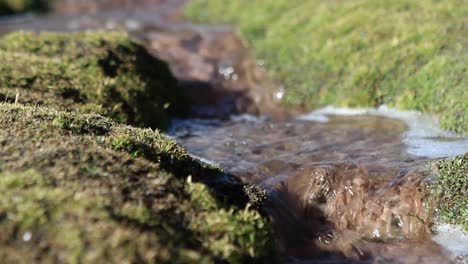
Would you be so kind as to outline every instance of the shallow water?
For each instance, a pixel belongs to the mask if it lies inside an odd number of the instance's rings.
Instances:
[[[84,1],[68,0],[59,5],[56,12],[43,16],[36,16],[29,14],[4,18],[0,18],[0,35],[14,30],[55,31],[76,31],[89,29],[126,30],[134,40],[144,45],[155,55],[169,62],[172,71],[192,99],[192,116],[207,118],[228,119],[231,114],[249,113],[253,114],[270,113],[279,118],[289,115],[289,111],[285,111],[277,105],[278,93],[282,91],[282,87],[272,81],[262,64],[253,59],[243,43],[228,26],[209,26],[190,23],[183,20],[180,9],[187,0],[139,0],[134,2],[122,0],[110,1]]]
[[[20,29],[69,31],[93,28],[121,28],[129,30],[134,38],[143,43],[156,55],[168,61],[173,72],[192,97],[194,106],[192,118],[175,122],[170,133],[194,155],[205,161],[220,164],[227,172],[240,178],[245,182],[259,185],[266,189],[268,197],[263,209],[273,223],[279,247],[292,263],[448,263],[453,260],[463,263],[468,253],[467,235],[455,228],[438,227],[438,234],[433,236],[431,229],[432,219],[425,205],[426,183],[431,180],[426,164],[438,158],[448,157],[468,151],[468,139],[441,131],[432,119],[413,112],[401,112],[383,107],[379,109],[359,109],[323,108],[308,114],[297,116],[297,112],[285,111],[277,103],[285,93],[284,88],[272,81],[263,67],[264,62],[253,60],[245,46],[227,26],[203,26],[184,22],[178,11],[185,1],[140,1],[136,4],[122,0],[122,5],[133,8],[124,10],[121,5],[106,1],[77,6],[73,0],[57,8],[57,13],[44,17],[29,15],[0,20],[0,33]]]
[[[194,155],[222,166],[226,171],[239,177],[245,182],[257,184],[268,190],[268,199],[266,210],[275,224],[281,245],[286,254],[302,258],[328,261],[335,258],[341,261],[376,261],[379,257],[394,263],[414,263],[422,261],[426,263],[442,263],[448,261],[449,254],[430,240],[431,234],[432,216],[427,212],[425,204],[425,183],[431,179],[425,167],[434,157],[434,153],[441,157],[462,153],[468,150],[467,138],[453,137],[446,141],[442,140],[446,136],[453,136],[434,129],[426,131],[426,138],[409,126],[417,125],[424,127],[433,126],[425,117],[417,118],[410,113],[386,110],[387,116],[400,116],[399,120],[367,111],[360,113],[353,112],[339,113],[338,109],[327,108],[288,122],[275,122],[250,116],[235,117],[230,122],[217,122],[202,120],[188,120],[176,122],[171,132]],[[433,149],[421,148],[415,153],[412,139],[418,144],[422,137]],[[463,255],[468,253],[468,245],[460,245],[464,249],[456,253]],[[323,115],[319,122],[313,120],[312,115]],[[436,149],[438,141],[449,145]]]

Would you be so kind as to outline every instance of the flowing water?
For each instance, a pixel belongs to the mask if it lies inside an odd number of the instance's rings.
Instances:
[[[187,120],[178,122],[170,132],[195,155],[209,162],[220,164],[226,171],[239,177],[246,182],[257,184],[269,191],[265,209],[275,225],[280,245],[286,254],[301,259],[346,262],[360,261],[374,263],[448,263],[451,255],[431,240],[432,215],[428,212],[426,202],[427,184],[431,178],[427,164],[436,158],[462,153],[468,149],[468,140],[439,131],[424,117],[412,112],[399,112],[387,109],[361,111],[326,108],[290,121],[278,122],[246,115],[233,117],[231,121],[218,122],[203,120]],[[467,255],[466,235],[460,230],[459,235],[466,236],[458,242],[459,251],[455,254]],[[424,134],[419,133],[419,127],[425,127]],[[397,115],[400,119],[388,118]]]
[[[468,254],[468,236],[464,231],[450,226],[437,226],[438,235],[431,229],[433,218],[426,205],[427,184],[432,179],[427,164],[436,159],[453,156],[468,151],[468,139],[440,131],[432,119],[413,112],[400,112],[382,107],[378,109],[352,109],[324,108],[305,115],[283,109],[277,104],[286,90],[269,78],[262,61],[253,60],[245,46],[228,27],[195,25],[184,21],[179,14],[184,0],[158,1],[123,1],[67,2],[56,7],[55,13],[41,18],[29,15],[0,20],[0,33],[20,29],[70,31],[92,28],[127,29],[137,41],[145,44],[151,52],[169,62],[174,73],[191,96],[194,105],[191,119],[175,121],[170,133],[194,155],[205,161],[221,165],[227,173],[238,177],[244,182],[259,185],[267,191],[267,198],[263,210],[273,223],[279,248],[291,263],[448,263],[452,261],[465,262]]]

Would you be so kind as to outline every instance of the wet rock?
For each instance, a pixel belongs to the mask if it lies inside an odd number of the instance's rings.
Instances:
[[[158,55],[169,61],[175,74],[182,82],[191,96],[194,107],[193,112],[194,116],[225,118],[232,114],[245,113],[257,114],[261,112],[276,115],[273,105],[273,92],[269,91],[274,85],[266,73],[261,71],[252,61],[246,48],[236,35],[227,28],[219,28],[212,30],[202,27],[186,26],[180,29],[167,30],[160,32],[149,33],[146,37],[152,48]]]
[[[300,169],[298,173],[291,175],[286,179],[285,184],[292,197],[291,204],[295,205],[296,213],[304,212],[305,221],[311,221],[311,225],[316,225],[316,221],[309,219],[314,216],[307,213],[309,207],[316,207],[324,211],[326,216],[334,225],[336,229],[341,231],[350,230],[359,232],[362,237],[384,239],[403,238],[423,238],[428,236],[430,224],[426,210],[421,202],[425,198],[423,193],[415,191],[420,185],[405,185],[387,189],[378,182],[372,180],[371,176],[361,167],[348,163],[323,166],[310,166]]]

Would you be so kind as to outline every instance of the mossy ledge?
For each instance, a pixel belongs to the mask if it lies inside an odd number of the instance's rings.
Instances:
[[[211,167],[192,158],[172,139],[154,130],[136,128],[116,123],[103,116],[59,111],[50,108],[6,103],[1,103],[0,108],[0,177],[0,257],[7,262],[54,262],[77,263],[103,261],[114,263],[211,263],[225,260],[232,263],[261,262],[274,256],[271,232],[268,225],[258,212],[249,208],[244,202],[242,207],[231,205],[219,197],[236,195],[241,200],[245,200],[240,184],[231,184],[215,190],[200,182],[223,182],[224,174],[217,168]]]
[[[433,164],[436,171],[436,174],[431,185],[432,200],[438,221],[453,224],[461,225],[466,230],[468,230],[468,153],[456,157],[439,161]]]
[[[172,75],[166,63],[150,55],[145,48],[131,40],[124,32],[84,31],[75,33],[34,32],[15,32],[0,38],[0,100],[5,101],[16,102],[25,104],[50,106],[62,110],[71,110],[83,113],[98,113],[109,117],[116,121],[136,126],[166,129],[170,121],[170,116],[184,116],[190,109],[189,101],[180,88],[177,81]]]
[[[152,57],[143,47],[132,41],[122,32],[89,31],[74,33],[44,33],[22,32],[12,33],[0,39],[0,114],[0,258],[7,263],[30,262],[85,263],[92,262],[123,263],[229,263],[263,262],[276,258],[271,230],[264,217],[250,207],[259,201],[252,190],[220,169],[203,163],[193,158],[172,139],[152,128],[166,129],[172,115],[185,115],[189,109],[188,101],[164,62]]]

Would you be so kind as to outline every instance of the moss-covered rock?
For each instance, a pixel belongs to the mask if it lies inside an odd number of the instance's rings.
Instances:
[[[7,262],[69,262],[152,263],[197,263],[262,261],[271,256],[273,248],[270,228],[257,211],[249,209],[249,197],[244,191],[244,185],[234,179],[226,180],[227,176],[219,168],[210,166],[193,158],[171,138],[151,128],[137,128],[120,123],[164,129],[169,124],[169,115],[182,115],[188,112],[188,103],[165,63],[152,57],[143,47],[129,40],[127,34],[115,32],[46,33],[18,32],[0,38],[0,97],[5,103],[0,104],[0,223],[0,257]]]
[[[465,154],[449,159],[438,161],[435,165],[437,172],[432,185],[433,199],[437,215],[440,221],[461,225],[468,231],[468,153]]]
[[[153,57],[141,46],[131,41],[124,32],[102,32],[91,31],[68,34],[64,33],[44,33],[22,32],[12,33],[0,39],[0,96],[2,100],[49,106],[59,109],[70,110],[87,113],[100,113],[119,122],[140,126],[166,129],[169,123],[171,115],[186,115],[190,107],[188,99],[183,93],[176,80],[172,75],[166,63]]]
[[[49,8],[49,4],[50,0],[0,0],[0,15],[20,13],[31,11],[40,12],[46,11]]]
[[[199,181],[221,182],[225,175],[218,169],[202,163],[192,158],[170,138],[150,129],[140,129],[118,124],[102,116],[59,111],[49,108],[5,103],[0,105],[0,209],[0,257],[7,262],[99,262],[104,260],[111,263],[155,262],[170,263],[210,263],[225,260],[233,263],[263,261],[272,255],[271,232],[264,219],[255,211],[244,206],[239,208],[228,204],[217,198],[231,193],[209,188]],[[235,192],[239,198],[245,196],[240,185],[231,185],[230,192]]]

